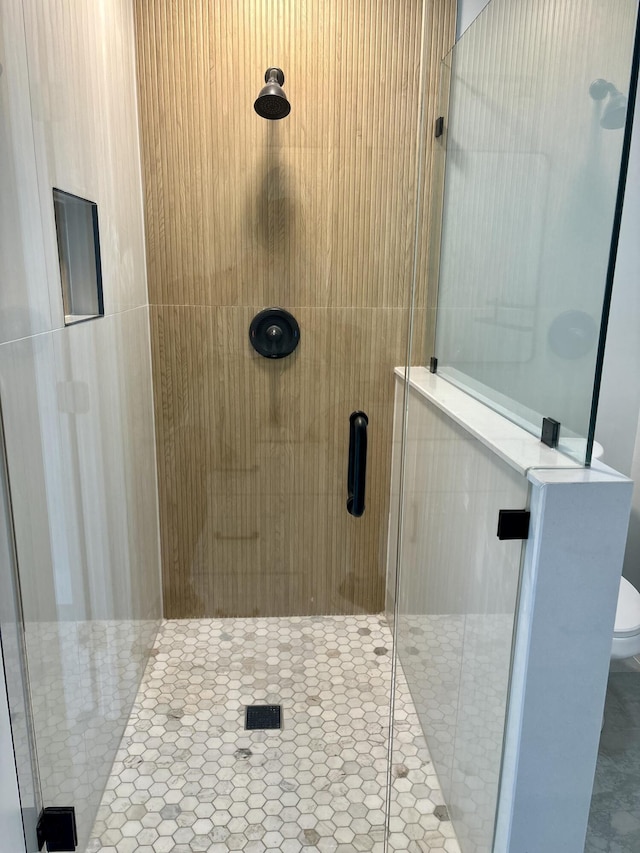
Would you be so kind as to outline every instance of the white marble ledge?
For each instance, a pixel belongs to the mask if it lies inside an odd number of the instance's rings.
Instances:
[[[527,476],[532,469],[559,469],[584,470],[584,466],[575,460],[541,443],[539,439],[436,374],[432,374],[426,367],[411,367],[409,381],[410,387],[442,411],[523,476]],[[405,367],[395,367],[395,374],[401,381],[405,380]]]
[[[618,483],[631,483],[629,478],[606,465],[595,460],[590,468],[582,467],[578,469],[559,469],[531,470],[528,474],[529,481],[537,486],[568,484],[585,483],[595,484]]]

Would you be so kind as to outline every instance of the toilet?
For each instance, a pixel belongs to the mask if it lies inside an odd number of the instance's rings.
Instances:
[[[625,578],[621,576],[620,580],[611,655],[611,660],[621,660],[630,658],[640,655],[640,592]],[[604,448],[598,441],[593,442],[592,459],[597,460],[603,456]]]
[[[640,593],[626,578],[621,577],[620,582],[611,655],[611,660],[619,660],[633,657],[640,654]]]

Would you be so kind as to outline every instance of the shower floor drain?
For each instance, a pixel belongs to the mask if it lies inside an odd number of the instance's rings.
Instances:
[[[246,706],[245,721],[245,730],[281,729],[281,705],[254,705],[252,706]]]

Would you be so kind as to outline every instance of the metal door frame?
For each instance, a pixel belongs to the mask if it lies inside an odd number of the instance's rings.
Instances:
[[[2,407],[0,402],[0,523],[2,527],[0,538],[5,541],[4,553],[0,562],[0,662],[3,667],[10,721],[16,775],[18,786],[26,852],[33,853],[39,850],[36,829],[38,818],[43,804],[38,764],[28,669],[25,629],[11,495],[11,489],[6,450]]]

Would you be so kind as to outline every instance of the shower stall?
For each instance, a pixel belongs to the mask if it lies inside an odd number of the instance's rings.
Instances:
[[[506,851],[517,830],[522,796],[515,757],[527,761],[514,709],[529,710],[523,624],[534,635],[542,599],[527,586],[533,542],[545,545],[546,513],[535,501],[562,471],[588,478],[612,272],[637,74],[635,2],[604,0],[493,1],[455,47],[454,0],[171,2],[164,0],[7,0],[0,23],[1,170],[0,303],[1,504],[0,628],[16,780],[5,787],[18,806],[1,831],[25,838],[24,848],[109,853],[211,851]],[[494,528],[502,509],[531,513],[530,544]],[[626,480],[619,503],[601,512],[615,537],[623,536]],[[488,432],[502,429],[497,456]],[[551,446],[539,450],[542,421]]]

